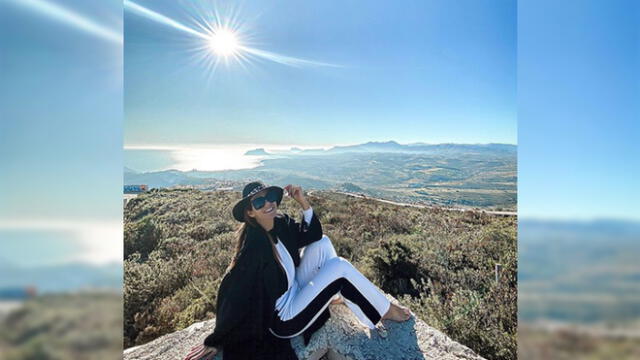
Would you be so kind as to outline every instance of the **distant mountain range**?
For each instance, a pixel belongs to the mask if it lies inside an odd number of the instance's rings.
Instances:
[[[355,145],[339,146],[335,146],[327,150],[321,149],[301,149],[294,147],[287,151],[281,151],[269,153],[263,148],[256,149],[248,151],[245,155],[282,155],[286,154],[299,155],[315,155],[332,154],[352,152],[380,152],[413,153],[449,154],[474,152],[475,153],[494,153],[499,152],[515,154],[517,149],[516,145],[506,144],[457,144],[453,143],[435,144],[418,143],[404,144],[400,144],[395,141],[389,141],[385,142],[369,142]]]
[[[207,190],[221,188],[241,189],[244,183],[257,179],[273,184],[297,184],[308,190],[335,190],[364,193],[368,196],[401,202],[418,203],[451,207],[475,207],[499,210],[516,210],[516,174],[517,146],[507,144],[400,144],[393,141],[344,146],[338,146],[328,149],[297,149],[268,153],[262,148],[250,150],[245,154],[265,156],[260,166],[250,169],[211,171],[187,171],[169,170],[149,172],[136,172],[126,167],[124,174],[124,185],[146,184],[151,188],[166,188],[178,186],[187,186]]]
[[[555,236],[569,234],[583,236],[580,241],[596,238],[599,236],[609,239],[614,236],[621,236],[621,239],[636,236],[640,241],[640,222],[628,220],[614,219],[608,219],[604,218],[600,219],[579,221],[577,220],[570,221],[566,220],[544,220],[525,218],[521,218],[519,224],[520,228],[526,230],[525,235],[535,237],[532,235],[543,234],[546,236],[554,235]]]
[[[6,288],[30,286],[35,286],[38,293],[62,292],[93,288],[108,289],[121,289],[123,273],[122,268],[122,263],[116,262],[101,265],[97,265],[82,263],[72,263],[56,265],[33,267],[22,267],[10,264],[6,262],[0,262],[0,288]]]

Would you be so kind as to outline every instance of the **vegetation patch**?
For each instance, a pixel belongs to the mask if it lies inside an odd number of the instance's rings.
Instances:
[[[364,198],[355,198],[328,191],[314,191],[308,198],[323,225],[324,233],[331,238],[338,254],[351,262],[379,287],[411,308],[420,318],[488,359],[516,359],[517,296],[517,264],[516,221],[515,217],[498,217],[485,214],[399,206]],[[143,343],[215,316],[217,288],[234,251],[236,222],[231,218],[231,208],[241,195],[237,192],[162,189],[150,191],[129,202],[125,209],[125,245],[124,324],[125,348]],[[280,206],[282,211],[301,219],[299,206],[291,199],[285,198]],[[501,265],[500,278],[496,280],[496,263]]]

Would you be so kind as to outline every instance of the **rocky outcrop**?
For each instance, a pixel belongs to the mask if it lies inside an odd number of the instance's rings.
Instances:
[[[429,326],[421,320],[414,317],[405,322],[400,323],[384,320],[387,333],[385,338],[376,330],[371,330],[362,326],[350,310],[344,304],[330,305],[331,317],[323,327],[314,334],[308,346],[305,347],[301,335],[291,340],[299,359],[310,360],[328,359],[333,360],[363,360],[402,359],[411,360],[415,359],[482,360],[483,358],[475,354],[471,349],[452,340],[441,332]],[[183,330],[163,336],[149,343],[124,350],[124,360],[182,360],[192,347],[200,343],[215,328],[215,319],[197,323]],[[219,353],[215,360],[223,359]],[[391,296],[387,295],[391,300],[396,302]]]

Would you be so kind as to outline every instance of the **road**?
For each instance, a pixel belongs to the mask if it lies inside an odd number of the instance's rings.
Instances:
[[[448,211],[455,211],[464,212],[468,211],[473,212],[479,212],[492,215],[501,216],[517,216],[517,212],[501,211],[496,211],[476,209],[453,208],[433,206],[421,204],[402,203],[384,199],[376,198],[354,193],[339,191],[333,191],[333,192],[353,197],[365,199],[369,199],[381,202],[395,205],[400,206],[406,206],[419,208],[438,209]],[[313,191],[309,191],[310,195]]]

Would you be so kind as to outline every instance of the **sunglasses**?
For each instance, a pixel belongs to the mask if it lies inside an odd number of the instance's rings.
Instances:
[[[256,210],[258,210],[264,207],[267,201],[270,202],[276,202],[278,199],[278,194],[275,190],[271,190],[264,196],[258,197],[251,200],[252,207]]]

